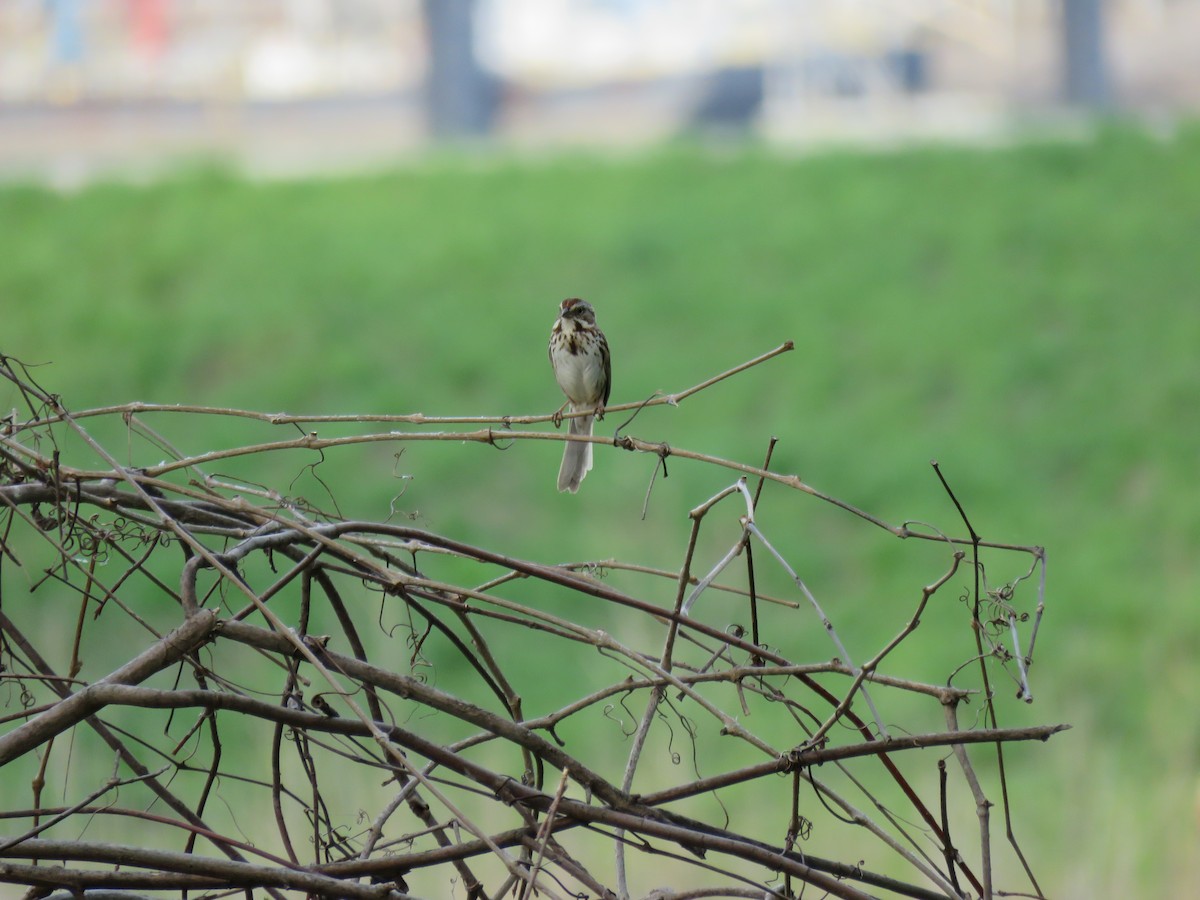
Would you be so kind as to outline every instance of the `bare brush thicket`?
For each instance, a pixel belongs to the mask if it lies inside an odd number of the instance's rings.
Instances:
[[[959,505],[960,537],[915,524],[891,525],[769,467],[741,464],[627,436],[590,438],[631,452],[686,459],[730,472],[731,484],[679,517],[691,525],[676,572],[618,560],[562,565],[517,558],[404,522],[347,520],[289,494],[299,448],[309,463],[355,443],[428,441],[499,443],[573,439],[545,425],[552,416],[438,419],[414,416],[306,417],[140,403],[74,412],[13,359],[0,357],[0,371],[18,404],[0,425],[0,882],[26,887],[28,897],[251,897],[403,898],[991,897],[1000,852],[1020,874],[1012,893],[1043,895],[1015,836],[1008,795],[1021,774],[1003,755],[1010,742],[1045,739],[1066,726],[1000,728],[1000,708],[1013,694],[1032,699],[1028,678],[1043,601],[1045,558],[1041,548],[981,541]],[[857,621],[834,623],[838,602],[815,597],[780,539],[755,514],[765,485],[774,504],[832,503],[859,523],[945,554],[931,583],[885,588],[895,634],[864,659],[851,656]],[[182,415],[193,425],[217,415],[297,437],[186,453],[156,429]],[[890,666],[920,648],[923,617],[958,616],[962,645],[941,683],[926,683]],[[244,457],[281,478],[276,486],[209,472]],[[683,392],[608,412],[678,401],[791,348],[788,344]],[[824,631],[822,658],[792,658],[787,630]],[[715,521],[738,526],[722,559],[699,563]],[[1028,557],[1005,585],[990,584],[983,557]],[[396,430],[320,438],[317,423],[359,428],[378,422]],[[767,572],[791,594],[764,595]],[[552,705],[528,710],[521,698],[554,697]]]

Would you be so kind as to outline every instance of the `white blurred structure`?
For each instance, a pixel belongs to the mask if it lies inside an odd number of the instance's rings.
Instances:
[[[465,52],[487,76],[490,134],[502,142],[613,144],[646,142],[692,129],[748,132],[782,142],[994,137],[1031,118],[1047,122],[1063,111],[1069,94],[1068,57],[1096,89],[1092,95],[1123,111],[1167,115],[1200,110],[1200,0],[455,0],[472,12],[454,51],[455,25],[440,24],[441,56],[434,52],[428,0],[0,0],[0,171],[52,165],[64,155],[84,160],[91,145],[104,163],[133,152],[132,165],[183,152],[284,160],[283,169],[382,160],[428,142],[431,120],[422,107],[426,97],[457,96],[425,88],[428,73]],[[1063,22],[1075,22],[1075,45],[1065,40]]]
[[[169,100],[189,101],[218,99],[273,100],[392,90],[420,78],[424,63],[417,0],[91,0],[0,0],[0,103],[131,102]]]

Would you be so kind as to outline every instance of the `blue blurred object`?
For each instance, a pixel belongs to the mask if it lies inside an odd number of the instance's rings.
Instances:
[[[924,52],[907,48],[889,52],[885,60],[887,68],[900,90],[907,94],[917,94],[926,91],[930,85],[928,59]]]
[[[689,118],[688,126],[705,130],[740,131],[750,127],[760,111],[764,97],[764,72],[761,65],[717,68],[707,79],[702,96]]]
[[[77,63],[82,60],[84,53],[84,39],[80,16],[81,0],[46,0],[46,6],[50,12],[52,23],[50,40],[53,58],[56,63],[65,65]]]
[[[1104,49],[1104,34],[1103,9],[1100,0],[1064,0],[1062,34],[1063,42],[1064,94],[1068,103],[1097,110],[1108,106],[1111,96],[1107,66]]]

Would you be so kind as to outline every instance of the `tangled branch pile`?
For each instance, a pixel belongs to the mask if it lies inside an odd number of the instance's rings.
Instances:
[[[735,483],[690,511],[691,535],[676,573],[613,562],[563,566],[516,558],[409,525],[341,519],[275,491],[204,473],[215,459],[380,440],[494,440],[567,439],[551,431],[512,429],[549,418],[474,420],[489,427],[466,433],[399,431],[216,448],[194,457],[174,450],[148,423],[154,415],[235,415],[277,424],[324,420],[135,404],[72,414],[13,360],[0,358],[0,371],[22,404],[0,424],[0,880],[45,895],[216,897],[245,892],[337,898],[464,897],[990,897],[993,893],[992,802],[974,765],[982,752],[1001,764],[1007,742],[1046,738],[1064,726],[1000,729],[992,683],[1001,667],[1025,699],[1045,573],[1041,548],[988,544],[970,533],[963,539],[881,522],[788,476],[627,437],[612,441],[630,451],[689,457],[738,472]],[[815,596],[755,518],[764,483],[790,498],[832,501],[868,525],[945,548],[945,570],[913,596],[906,624],[868,659],[853,659]],[[973,586],[966,603],[974,628],[962,630],[976,689],[911,680],[882,666],[897,647],[923,639],[918,624],[932,596],[960,572]],[[795,660],[767,641],[771,609],[824,626],[836,658]],[[93,436],[92,422],[116,420],[133,436],[170,449],[172,460],[132,469]],[[695,549],[714,512],[732,508],[741,527],[723,559],[699,572]],[[944,726],[920,733],[881,714],[891,696],[936,712]],[[1029,571],[998,588],[987,584],[981,553],[1029,555]],[[573,602],[625,623],[634,641],[559,612]],[[793,597],[767,597],[756,591],[756,573],[768,565],[786,573]],[[722,583],[733,560],[745,560],[748,588]],[[649,587],[627,592],[601,577],[616,570]],[[1009,819],[1007,782],[999,782],[1012,850],[1024,865]],[[1037,585],[1035,610],[1016,601],[1025,579]],[[651,766],[650,756],[691,756],[691,766]],[[399,416],[351,419],[421,424],[437,420]],[[958,711],[974,697],[979,711],[962,727]],[[531,696],[561,698],[543,709],[522,706]]]

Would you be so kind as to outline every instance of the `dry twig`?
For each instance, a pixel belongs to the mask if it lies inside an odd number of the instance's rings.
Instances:
[[[629,561],[559,565],[521,559],[426,529],[329,515],[270,486],[256,487],[205,472],[214,462],[379,442],[565,440],[561,433],[512,427],[547,423],[551,416],[444,418],[424,416],[304,416],[136,403],[72,413],[13,359],[0,357],[0,371],[22,404],[0,423],[0,773],[3,783],[0,880],[40,891],[136,891],[145,896],[219,897],[233,890],[326,897],[485,896],[798,896],[806,885],[831,897],[991,897],[996,874],[987,792],[968,750],[1047,738],[1063,727],[1000,728],[991,677],[1008,672],[1027,701],[1036,630],[1044,604],[1045,553],[1038,547],[982,541],[963,514],[966,538],[884,521],[790,476],[750,465],[631,436],[590,438],[626,451],[678,457],[738,473],[735,482],[690,512],[691,530],[676,573]],[[946,568],[914,593],[916,606],[891,640],[856,664],[832,622],[835,600],[819,606],[777,532],[770,536],[756,507],[769,483],[838,507],[896,537],[943,542]],[[973,690],[880,670],[901,644],[923,640],[919,625],[967,555],[976,581],[962,656],[979,665],[985,727],[962,729],[957,714]],[[147,419],[167,415],[249,418],[268,427],[310,425],[487,425],[474,431],[394,431],[325,438],[317,434],[181,453]],[[837,649],[837,660],[790,658],[763,605],[799,616],[811,607]],[[565,597],[586,598],[639,625],[635,644],[555,613],[530,600],[534,584]],[[175,458],[132,469],[93,436],[93,423],[114,419]],[[952,835],[946,755],[957,760],[981,825],[977,842]],[[730,518],[739,526],[727,552],[701,576],[693,573],[700,537]],[[1030,570],[999,588],[986,579],[983,553],[1027,553]],[[789,343],[686,390],[608,411],[674,404],[791,348]],[[918,733],[888,711],[942,706],[946,730]],[[786,573],[798,595],[764,595],[756,546]],[[1032,626],[1022,655],[1021,585],[1041,569]],[[440,560],[468,562],[487,576],[471,584],[446,580]],[[1001,783],[1008,834],[1033,891],[1041,892],[1014,838],[1007,780]],[[659,763],[664,747],[694,761],[690,777]],[[720,582],[740,557],[746,559],[748,588]],[[647,584],[675,581],[674,602],[663,606]],[[804,840],[847,849],[841,859],[805,851]],[[559,700],[530,716],[522,708],[530,694]],[[588,574],[597,568],[621,572],[625,589]],[[780,775],[792,786],[792,805],[777,801]],[[744,604],[747,626],[714,592]],[[43,803],[47,784],[63,804]],[[611,723],[637,720],[626,735]]]

